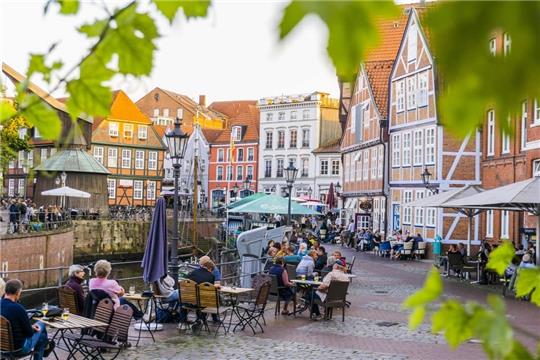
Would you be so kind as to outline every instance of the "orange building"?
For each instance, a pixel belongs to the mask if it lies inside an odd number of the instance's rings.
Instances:
[[[108,178],[108,191],[109,205],[153,206],[160,191],[163,174],[163,164],[166,147],[151,121],[123,91],[116,91],[113,95],[113,100],[109,117],[95,120],[93,125],[91,154],[112,173]]]

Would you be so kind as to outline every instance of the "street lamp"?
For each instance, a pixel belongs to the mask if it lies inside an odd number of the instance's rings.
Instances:
[[[284,169],[288,191],[288,197],[289,195],[288,204],[288,214],[287,225],[290,225],[291,215],[291,204],[292,188],[296,178],[298,171],[298,169],[293,166],[292,162],[290,162],[288,168]]]
[[[423,183],[426,188],[434,194],[436,194],[438,193],[438,189],[436,185],[435,184],[431,184],[430,182],[432,174],[429,171],[427,167],[425,167],[424,171],[421,175]]]
[[[311,187],[309,187],[307,191],[309,199],[310,197],[310,200],[313,192],[313,191]]]
[[[172,276],[176,285],[178,282],[178,243],[179,239],[178,222],[179,211],[178,207],[179,197],[178,189],[179,183],[181,162],[184,157],[186,148],[188,142],[189,136],[181,130],[181,120],[177,117],[174,125],[174,129],[165,135],[169,152],[173,167],[174,188],[173,221],[173,229],[171,243],[170,261],[172,269]]]
[[[244,185],[244,190],[249,190],[250,188],[250,180],[247,176],[243,183]]]
[[[336,193],[338,198],[338,202],[337,206],[339,209],[339,199],[341,196],[342,200],[342,204],[343,204],[343,200],[341,190],[342,190],[342,186],[340,185],[339,180],[335,186]]]

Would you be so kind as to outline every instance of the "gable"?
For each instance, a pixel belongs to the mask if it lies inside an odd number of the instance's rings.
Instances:
[[[153,123],[151,121],[137,106],[122,90],[116,92],[113,102],[111,106],[111,111],[108,117],[110,119],[130,121],[149,125]]]

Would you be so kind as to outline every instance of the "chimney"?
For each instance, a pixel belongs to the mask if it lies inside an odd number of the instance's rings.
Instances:
[[[199,105],[203,107],[206,107],[206,96],[204,95],[199,95]]]

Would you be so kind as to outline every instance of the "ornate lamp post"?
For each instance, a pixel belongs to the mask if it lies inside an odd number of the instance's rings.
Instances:
[[[335,186],[336,192],[338,198],[338,202],[339,202],[339,198],[341,198],[342,200],[342,207],[344,202],[343,199],[341,191],[342,189],[342,187],[339,182],[339,180]],[[339,209],[339,206],[338,207]]]
[[[179,199],[179,195],[178,191],[180,174],[181,162],[184,157],[187,143],[188,143],[189,136],[181,130],[181,120],[177,117],[175,122],[173,131],[166,134],[166,138],[169,152],[173,167],[174,188],[173,223],[173,229],[171,241],[170,266],[172,269],[172,275],[176,285],[178,282],[178,254],[177,256],[179,238],[178,225],[178,221],[179,211],[178,207]]]
[[[289,166],[285,169],[284,169],[286,180],[288,191],[288,212],[287,225],[290,225],[291,219],[291,204],[292,188],[296,178],[298,171],[298,169],[294,167],[292,163],[289,163]]]
[[[436,194],[439,192],[437,187],[435,184],[431,184],[430,182],[432,174],[428,171],[427,167],[425,167],[424,171],[421,175],[423,183],[426,189],[427,189],[433,193],[431,194]]]
[[[307,193],[310,200],[313,192],[313,191],[311,187],[312,186],[310,186],[307,191]]]
[[[244,190],[250,190],[250,182],[251,182],[249,178],[247,176],[243,183],[244,185]]]

